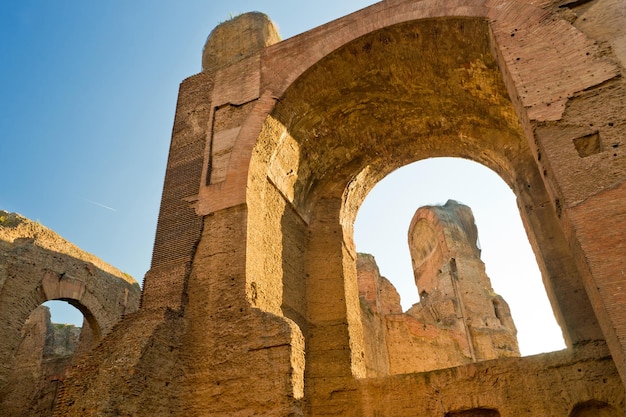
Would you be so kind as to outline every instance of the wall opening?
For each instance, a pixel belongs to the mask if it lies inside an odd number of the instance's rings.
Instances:
[[[416,288],[407,241],[407,232],[414,213],[420,206],[446,203],[447,199],[454,199],[470,207],[474,215],[480,240],[481,258],[486,267],[486,272],[496,293],[502,296],[509,306],[516,326],[521,356],[563,349],[565,346],[561,330],[556,321],[542,281],[541,275],[522,223],[513,192],[497,174],[480,164],[459,158],[432,158],[408,165],[391,173],[377,184],[368,195],[360,208],[355,222],[354,237],[357,251],[373,255],[382,275],[391,281],[400,295],[404,312],[420,299]],[[497,317],[499,300],[495,300],[494,307]]]
[[[596,154],[602,152],[602,144],[599,133],[596,131],[594,133],[580,137],[574,138],[573,141],[575,148],[579,155],[582,158]]]
[[[255,280],[255,300],[263,289],[256,277],[263,277],[269,290],[272,282],[282,282],[283,292],[277,295],[282,313],[301,325],[305,339],[307,395],[312,408],[328,408],[328,392],[344,391],[346,378],[365,378],[427,371],[465,364],[485,356],[468,341],[475,328],[456,319],[455,337],[441,337],[435,353],[430,345],[417,355],[413,344],[399,343],[395,353],[388,350],[386,321],[377,319],[377,312],[360,299],[359,252],[370,252],[381,261],[381,251],[363,246],[353,228],[358,210],[363,211],[365,194],[390,173],[403,166],[434,157],[460,157],[474,160],[495,171],[501,187],[509,186],[513,213],[525,222],[546,284],[526,298],[534,300],[531,313],[537,312],[536,294],[548,294],[552,303],[548,317],[556,316],[563,331],[556,324],[552,334],[565,337],[568,346],[599,337],[598,329],[555,206],[507,90],[500,67],[493,56],[492,33],[486,20],[447,18],[407,22],[387,27],[350,41],[309,67],[287,88],[264,123],[254,149],[248,174],[247,201],[250,212],[249,224],[267,224],[265,233],[250,233],[248,245],[259,252],[260,265],[276,265],[272,270],[247,271]],[[382,220],[401,217],[394,213],[378,213],[367,221],[377,232],[374,238],[392,252],[392,264],[402,264],[397,254],[404,250],[407,274],[392,273],[381,263],[383,275],[413,283],[413,275],[406,243],[409,223],[418,206],[455,199],[477,210],[472,198],[448,192],[441,196],[406,205],[408,212],[398,239],[383,240],[380,231],[391,230]],[[404,327],[411,330],[412,341],[424,334],[451,334],[406,318],[399,303],[379,304],[379,293],[373,292],[375,306],[398,305],[389,314],[400,338]],[[421,193],[410,185],[436,183],[439,174],[426,174],[395,188],[381,201],[384,208],[406,207],[394,198]],[[508,322],[502,302],[490,302],[490,330]],[[487,256],[489,243],[478,215],[479,240],[490,277],[497,277]],[[519,268],[510,263],[504,266],[509,281],[520,283],[526,290],[528,277],[510,277]],[[422,363],[427,359],[437,366],[419,370],[403,366],[403,360]],[[451,167],[447,173],[455,175],[454,182],[460,183],[468,176],[464,169]],[[441,367],[439,358],[452,350],[459,361]],[[475,180],[474,198],[490,189],[486,181]],[[262,306],[270,311],[277,310],[269,296]],[[474,306],[458,307],[451,299],[449,309],[455,312]],[[269,258],[267,248],[277,249],[281,257]],[[497,232],[508,238],[508,223]],[[276,203],[277,210],[267,210],[269,200]],[[395,354],[404,355],[401,360],[390,363]],[[393,250],[393,241],[403,245],[403,249]],[[515,209],[515,196],[519,197],[521,210]],[[498,213],[502,210],[493,202],[491,209]],[[534,326],[531,333],[536,340],[538,332]],[[535,353],[522,347],[522,354]],[[417,299],[417,288],[410,288]]]
[[[69,302],[61,300],[51,300],[42,304],[50,309],[51,317],[51,321],[54,323],[71,325],[82,328],[83,326],[84,317],[80,310],[70,304]]]

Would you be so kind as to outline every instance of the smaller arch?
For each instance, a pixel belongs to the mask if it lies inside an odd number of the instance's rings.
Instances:
[[[101,325],[89,308],[88,308],[79,302],[75,299],[69,298],[55,298],[55,299],[46,300],[46,304],[49,301],[56,301],[65,302],[77,310],[82,314],[83,318],[83,327],[87,325],[91,334],[91,338],[95,341],[99,341],[103,336],[103,329]],[[108,332],[108,328],[104,330]]]
[[[83,317],[81,325],[64,324],[53,318],[52,309],[60,309],[56,303],[46,302],[38,307],[29,315],[21,331],[21,339],[16,353],[13,367],[9,375],[9,383],[0,400],[0,413],[7,416],[18,416],[25,415],[48,416],[55,402],[55,398],[70,370],[81,358],[93,348],[93,333]]]
[[[50,301],[57,300],[66,302],[81,312],[86,322],[93,333],[95,340],[100,340],[103,335],[102,325],[106,325],[96,318],[92,312],[94,305],[85,305],[83,299],[88,290],[87,283],[81,279],[60,277],[52,271],[45,270],[41,282],[41,290],[44,295],[45,301]]]
[[[485,408],[475,408],[471,409],[456,411],[445,413],[445,417],[500,417],[499,411],[495,409]]]
[[[622,415],[617,408],[605,402],[597,400],[590,400],[578,404],[574,406],[569,416],[572,417],[619,417]]]
[[[89,326],[93,347],[119,322],[124,315],[138,310],[141,290],[138,283],[131,277],[71,244],[51,230],[18,214],[0,211],[2,222],[0,229],[0,415],[10,406],[6,397],[11,385],[11,374],[22,339],[22,330],[29,317],[43,303],[53,300],[65,301],[80,310]]]

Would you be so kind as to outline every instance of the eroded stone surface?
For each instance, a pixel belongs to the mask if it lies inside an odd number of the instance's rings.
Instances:
[[[20,416],[24,415],[42,417],[50,416],[53,408],[55,399],[71,367],[80,357],[91,349],[93,342],[89,327],[85,326],[85,333],[81,332],[82,328],[71,325],[51,323],[49,309],[45,306],[40,306],[31,313],[22,330],[22,339],[19,346],[12,371],[9,377],[9,388],[5,395],[2,404],[3,415],[10,416]]]

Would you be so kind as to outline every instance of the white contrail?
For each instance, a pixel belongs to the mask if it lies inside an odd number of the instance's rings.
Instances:
[[[113,211],[117,211],[116,209],[105,205],[88,199],[83,199],[86,201],[90,203],[106,209]]]

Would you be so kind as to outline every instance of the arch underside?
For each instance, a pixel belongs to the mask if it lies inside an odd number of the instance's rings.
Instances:
[[[293,203],[306,218],[308,206],[319,196],[341,195],[349,182],[365,169],[369,171],[368,182],[361,184],[367,189],[394,169],[424,158],[443,156],[456,156],[475,160],[496,171],[510,186],[514,186],[516,166],[526,163],[531,156],[523,132],[502,80],[498,65],[491,53],[491,38],[488,24],[484,19],[446,18],[399,24],[361,37],[327,56],[306,72],[286,91],[271,116],[283,126],[286,132],[271,163],[273,168],[282,163],[281,159],[295,153],[298,161],[297,170],[284,178],[272,178],[282,188],[294,187],[285,191],[286,195],[293,195]],[[280,152],[290,146],[298,148]],[[338,184],[338,178],[343,178],[344,184]]]

